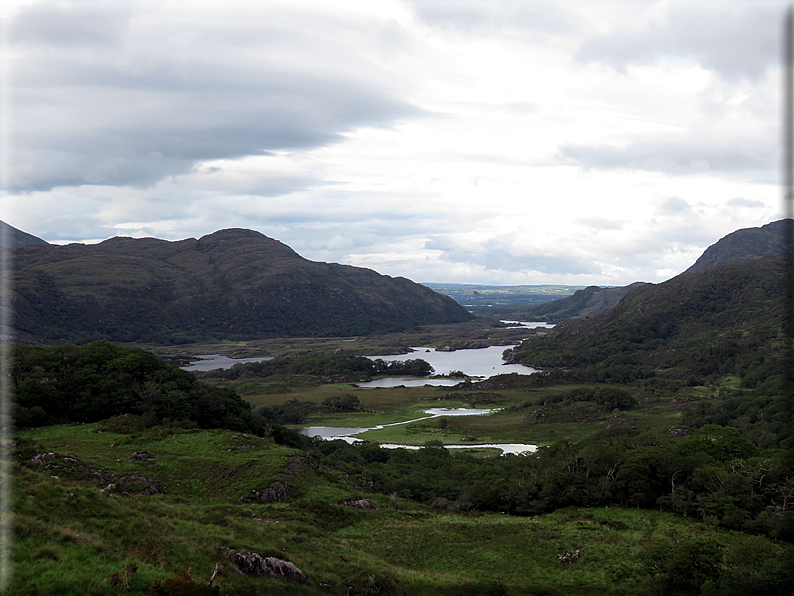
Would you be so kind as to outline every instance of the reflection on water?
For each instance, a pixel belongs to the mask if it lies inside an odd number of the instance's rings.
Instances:
[[[379,425],[368,428],[315,426],[298,429],[299,434],[315,437],[319,437],[325,440],[335,440],[340,439],[352,444],[363,440],[355,436],[373,430],[377,430],[392,426],[407,424],[440,416],[458,416],[487,415],[499,411],[501,408],[432,408],[423,411],[427,416],[401,422]],[[494,448],[502,450],[502,455],[508,454],[518,454],[535,451],[538,446],[525,444],[472,444],[470,445],[444,445],[445,448],[453,449],[476,448]],[[419,449],[419,446],[414,446],[395,444],[380,444],[384,448],[396,448]]]

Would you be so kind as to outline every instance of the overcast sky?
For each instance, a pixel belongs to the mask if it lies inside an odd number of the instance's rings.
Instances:
[[[365,0],[133,1],[5,0],[0,9],[4,34],[4,107],[8,129],[2,220],[50,242],[92,242],[119,235],[179,240],[231,227],[251,228],[284,242],[309,259],[350,264],[421,281],[517,284],[621,285],[637,281],[662,282],[689,267],[707,246],[736,229],[761,225],[780,218],[780,40],[785,2],[757,0]]]

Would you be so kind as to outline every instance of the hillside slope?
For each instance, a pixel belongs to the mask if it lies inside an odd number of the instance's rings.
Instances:
[[[627,286],[622,287],[606,288],[591,286],[577,291],[572,295],[552,302],[530,307],[525,312],[529,320],[543,320],[551,322],[556,322],[564,320],[578,319],[598,314],[615,306],[627,294],[633,290],[644,285],[644,282],[636,282]]]
[[[747,228],[738,230],[724,237],[709,247],[685,273],[700,272],[714,266],[731,262],[786,253],[785,242],[785,220],[780,220],[765,225],[759,228]]]
[[[630,293],[615,307],[592,318],[560,325],[545,337],[523,342],[514,355],[514,360],[536,367],[577,367],[586,376],[591,373],[600,377],[596,380],[626,381],[661,373],[680,378],[735,374],[742,377],[747,387],[776,375],[782,341],[778,341],[782,311],[784,259],[781,255],[718,265],[699,273],[685,273],[661,284],[647,284]]]
[[[402,330],[416,325],[455,322],[469,319],[471,315],[451,299],[404,278],[392,278],[364,268],[308,261],[284,244],[251,230],[227,229],[196,239],[173,242],[155,239],[112,238],[96,245],[26,246],[15,250],[14,292],[17,342],[59,341],[84,342],[100,339],[111,341],[186,342],[208,339],[241,339],[274,336],[338,336]]]
[[[47,241],[22,231],[0,220],[0,248],[16,248],[29,245],[48,245]]]

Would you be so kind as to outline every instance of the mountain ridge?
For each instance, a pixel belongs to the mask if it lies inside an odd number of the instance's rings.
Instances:
[[[701,256],[683,273],[700,272],[714,266],[731,262],[786,253],[786,219],[767,223],[761,227],[745,228],[737,230],[725,236],[707,248]]]
[[[0,248],[16,248],[28,245],[50,245],[46,241],[33,235],[18,229],[3,221],[0,221]]]
[[[285,244],[255,231],[234,228],[174,242],[152,238],[112,238],[97,244],[39,245],[14,249],[15,270],[12,278],[18,342],[63,341],[82,343],[95,340],[185,343],[211,338],[258,338],[274,336],[346,336],[407,329],[416,325],[465,321],[472,316],[454,301],[410,280],[381,275],[369,269],[306,260]]]

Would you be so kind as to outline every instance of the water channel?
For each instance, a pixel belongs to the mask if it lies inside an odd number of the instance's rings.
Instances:
[[[339,427],[315,426],[298,429],[298,433],[309,436],[320,437],[326,440],[335,440],[340,439],[352,444],[363,439],[357,436],[369,431],[382,429],[388,427],[406,424],[441,416],[457,416],[488,415],[499,411],[499,408],[431,408],[422,411],[428,415],[410,420],[371,427]],[[501,443],[497,444],[482,444],[444,445],[444,448],[450,449],[493,448],[502,450],[502,455],[511,454],[516,455],[529,452],[533,452],[537,449],[537,445]],[[386,448],[403,448],[417,450],[421,448],[420,446],[382,443],[379,447]]]
[[[197,355],[196,357],[200,360],[192,362],[188,365],[180,367],[183,370],[194,372],[201,372],[219,369],[228,369],[239,363],[260,362],[273,359],[270,357],[236,358],[232,358],[217,354]]]

